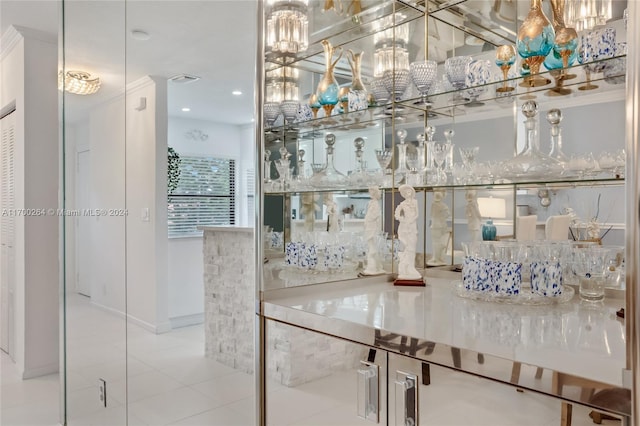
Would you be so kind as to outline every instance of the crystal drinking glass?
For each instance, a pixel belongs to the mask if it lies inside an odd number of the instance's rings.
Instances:
[[[479,150],[478,145],[473,147],[459,147],[459,152],[463,163],[467,171],[467,172],[471,173],[475,165],[475,160],[478,154]]]
[[[486,85],[492,81],[491,64],[489,60],[472,60],[468,66],[468,71],[465,80],[465,86],[468,88],[465,93],[469,96],[470,101],[466,106],[481,106],[485,104],[478,101],[478,97],[485,92],[487,89]]]
[[[280,114],[281,110],[280,107],[280,103],[274,102],[266,102],[263,107],[264,115],[267,127],[272,127],[274,123]]]
[[[292,100],[286,100],[281,102],[281,110],[287,123],[287,124],[291,125],[296,120],[299,108],[299,102]]]
[[[379,107],[388,103],[390,99],[390,93],[386,88],[384,84],[383,78],[374,78],[370,83],[370,91],[374,98],[375,102]]]
[[[447,176],[444,167],[445,162],[448,154],[449,148],[446,144],[439,144],[437,143],[433,145],[433,158],[436,166],[435,181],[435,185],[446,184],[447,180]]]
[[[375,150],[376,158],[381,169],[381,176],[380,180],[383,185],[388,186],[391,181],[387,182],[387,171],[389,166],[392,159],[392,151],[385,149],[381,149],[379,150]]]
[[[413,82],[423,99],[415,104],[422,104],[428,107],[430,104],[427,100],[427,95],[437,76],[437,61],[425,60],[427,61],[421,61],[410,63],[410,74]]]
[[[389,70],[384,72],[383,77],[383,82],[386,89],[392,96],[394,101],[400,101],[404,93],[409,85],[410,79],[409,70],[405,69],[401,69],[397,70]]]
[[[445,64],[445,74],[448,80],[455,90],[460,90],[465,88],[466,78],[468,71],[468,67],[472,60],[471,56],[457,56],[446,59]]]

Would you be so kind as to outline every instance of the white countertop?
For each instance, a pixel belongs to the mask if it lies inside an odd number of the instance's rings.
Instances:
[[[265,295],[265,303],[309,314],[318,321],[324,319],[339,320],[376,330],[394,333],[520,362],[619,386],[622,386],[622,371],[625,367],[625,341],[623,321],[616,317],[615,311],[624,306],[624,299],[608,299],[598,308],[581,303],[577,295],[565,304],[537,306],[514,305],[472,300],[455,295],[452,279],[428,278],[428,285],[422,288],[394,286],[383,278],[365,281],[360,280],[280,290]]]

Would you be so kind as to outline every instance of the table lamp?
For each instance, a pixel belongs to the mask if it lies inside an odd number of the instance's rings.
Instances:
[[[482,217],[487,219],[482,228],[482,236],[484,241],[495,241],[497,236],[497,231],[496,227],[493,223],[493,219],[501,218],[502,219],[506,217],[506,199],[489,197],[479,197],[478,202],[479,210]]]

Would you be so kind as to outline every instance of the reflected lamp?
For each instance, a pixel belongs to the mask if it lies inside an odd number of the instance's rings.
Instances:
[[[480,213],[482,217],[487,219],[486,223],[482,225],[482,232],[483,240],[488,241],[495,241],[497,237],[497,229],[493,223],[493,219],[502,219],[506,217],[506,200],[501,198],[487,197],[479,197],[477,200]]]

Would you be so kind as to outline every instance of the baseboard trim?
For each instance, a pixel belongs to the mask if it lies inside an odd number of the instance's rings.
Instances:
[[[33,378],[47,375],[57,373],[59,372],[59,363],[58,362],[50,364],[41,367],[25,369],[22,374],[22,378],[24,380]]]
[[[193,314],[174,317],[169,319],[172,329],[173,329],[197,325],[204,323],[204,313],[199,313],[197,314]]]

